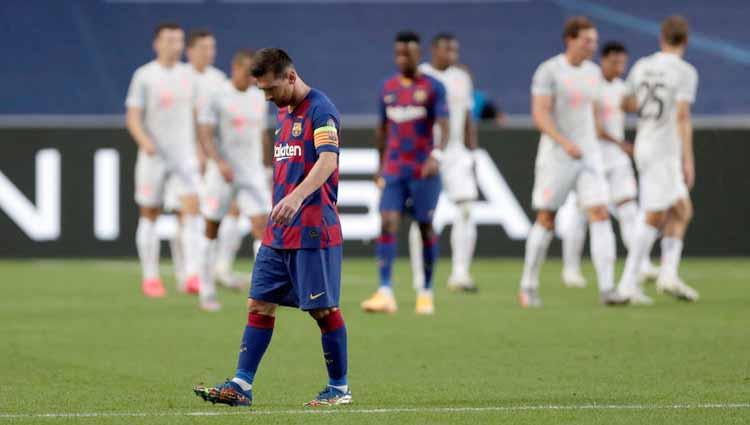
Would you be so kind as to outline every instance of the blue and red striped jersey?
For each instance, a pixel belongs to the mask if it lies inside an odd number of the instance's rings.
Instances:
[[[340,119],[338,111],[326,95],[315,89],[311,89],[305,99],[293,109],[287,108],[280,109],[277,116],[278,122],[274,147],[273,200],[274,206],[301,183],[313,167],[322,152],[339,152],[340,129]],[[338,167],[322,186],[305,199],[289,225],[279,224],[270,219],[264,233],[263,244],[278,249],[300,249],[323,248],[342,244],[341,227],[337,209],[337,201],[339,174]]]
[[[379,97],[381,122],[387,123],[387,136],[386,149],[384,154],[383,175],[385,179],[406,178],[420,178],[423,164],[429,157],[434,146],[433,127],[437,118],[447,117],[446,93],[443,84],[433,77],[421,73],[414,79],[407,79],[399,74],[385,80]]]

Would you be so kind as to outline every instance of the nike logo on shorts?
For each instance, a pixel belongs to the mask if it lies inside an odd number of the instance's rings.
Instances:
[[[311,299],[309,300],[314,300],[318,298],[324,294],[325,294],[325,291],[318,294],[312,295],[314,294],[310,294],[309,298]]]

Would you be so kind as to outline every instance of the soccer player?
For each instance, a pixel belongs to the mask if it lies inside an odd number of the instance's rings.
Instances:
[[[347,383],[347,332],[339,306],[342,253],[341,227],[337,210],[338,164],[340,128],[339,113],[325,94],[308,86],[300,77],[286,51],[267,47],[254,54],[252,73],[267,100],[274,102],[279,108],[274,155],[274,174],[273,207],[252,275],[252,285],[248,302],[248,321],[241,344],[237,371],[233,379],[215,387],[196,386],[195,393],[207,401],[236,405],[249,406],[252,402],[252,385],[259,363],[271,340],[278,305],[294,306],[308,312],[317,322],[321,331],[322,347],[330,383],[307,406],[316,407],[351,403],[352,396]]]
[[[380,205],[382,227],[376,250],[381,286],[371,297],[360,304],[364,311],[393,313],[398,309],[392,289],[392,266],[396,256],[396,234],[401,217],[407,206],[407,202],[411,202],[410,211],[420,230],[423,254],[424,286],[418,289],[416,308],[417,314],[432,314],[434,310],[432,287],[434,266],[438,255],[437,237],[432,225],[433,214],[437,204],[441,188],[439,170],[441,157],[449,136],[445,88],[438,80],[418,70],[420,55],[419,35],[410,31],[397,33],[394,46],[395,60],[399,73],[386,80],[380,93],[380,123],[376,132],[376,142],[380,155],[380,168],[376,179],[383,178],[385,186],[382,193]],[[436,144],[433,137],[433,126],[437,123],[440,129],[440,142]]]
[[[431,49],[431,63],[422,63],[419,68],[420,72],[433,77],[440,81],[445,87],[449,114],[450,132],[448,143],[445,149],[446,160],[441,163],[440,171],[444,193],[456,205],[458,212],[452,224],[451,234],[452,268],[447,287],[452,290],[472,292],[477,289],[470,274],[470,266],[475,248],[477,229],[471,215],[472,203],[479,196],[474,169],[472,151],[477,145],[476,131],[471,118],[471,110],[473,106],[473,84],[469,73],[457,65],[459,54],[459,42],[452,33],[440,33],[433,38]],[[422,241],[417,223],[412,222],[409,231],[409,246],[415,288],[422,288],[424,284]],[[434,133],[439,135],[439,126],[435,126]]]
[[[209,30],[199,29],[190,32],[187,42],[186,56],[194,74],[196,89],[196,109],[200,108],[220,85],[226,81],[226,75],[220,70],[213,66],[216,54],[216,39]],[[170,250],[173,260],[178,290],[196,295],[200,289],[199,281],[195,279],[187,279],[186,262],[183,251],[182,233],[183,233],[182,215],[180,211],[179,198],[182,188],[179,177],[171,176],[166,183],[164,209],[178,213],[179,217],[177,230],[170,240]],[[197,153],[201,172],[205,169],[206,154],[198,143]]]
[[[201,209],[205,219],[204,267],[201,282],[200,302],[203,309],[209,311],[218,310],[220,306],[216,299],[215,282],[215,261],[220,221],[228,212],[232,201],[236,196],[241,213],[250,218],[253,236],[257,241],[262,239],[271,205],[270,189],[267,181],[269,162],[264,163],[263,153],[270,143],[265,127],[265,121],[268,109],[263,93],[256,87],[250,72],[252,65],[252,51],[240,50],[233,58],[231,68],[231,81],[225,83],[198,110],[199,139],[208,157],[205,174]]]
[[[600,63],[603,78],[599,112],[599,139],[604,162],[605,175],[609,190],[610,207],[618,221],[625,246],[629,247],[640,212],[637,201],[637,184],[634,171],[628,153],[632,153],[632,144],[624,140],[625,115],[620,106],[626,90],[624,81],[620,77],[624,74],[627,64],[628,54],[624,45],[616,40],[604,44],[601,50]],[[579,209],[573,193],[562,208],[570,208],[568,217],[567,230],[562,238],[563,256],[563,267],[562,278],[567,287],[585,287],[585,279],[581,273],[580,266],[586,231],[586,220],[584,212]],[[655,279],[659,271],[653,266],[648,258],[644,258],[640,273],[645,277]]]
[[[639,266],[650,251],[660,231],[663,235],[661,244],[662,260],[656,291],[668,293],[681,300],[696,301],[699,297],[698,292],[683,282],[678,274],[684,236],[692,216],[693,209],[689,194],[695,179],[691,114],[690,109],[697,93],[698,77],[696,69],[682,58],[688,43],[688,22],[681,16],[670,16],[662,22],[660,38],[661,51],[640,59],[633,67],[627,79],[627,92],[622,106],[626,111],[639,113],[634,155],[640,178],[642,208],[646,211],[645,221],[639,222],[628,255],[618,291],[633,303],[650,304],[654,301],[642,292],[638,280]]]
[[[183,225],[182,243],[188,281],[198,281],[198,248],[201,241],[197,191],[200,179],[195,140],[194,111],[196,92],[193,73],[189,66],[180,62],[184,44],[184,32],[177,24],[160,24],[155,30],[153,46],[156,53],[156,59],[137,69],[129,87],[126,103],[127,110],[126,127],[139,147],[135,173],[135,199],[140,208],[140,215],[136,235],[136,243],[143,271],[142,290],[147,297],[163,297],[166,293],[159,275],[159,241],[155,224],[161,210],[165,179],[172,173],[181,180],[180,207]]]
[[[563,34],[565,52],[542,63],[535,72],[532,83],[532,115],[535,123],[542,134],[536,160],[532,204],[537,213],[536,220],[527,238],[524,267],[520,287],[519,301],[522,307],[540,307],[541,302],[538,292],[540,270],[553,235],[555,214],[570,192],[575,189],[579,197],[579,203],[586,211],[590,226],[592,259],[597,273],[601,302],[606,305],[620,304],[626,301],[614,292],[614,266],[616,251],[614,235],[607,207],[608,195],[602,158],[596,130],[595,102],[601,91],[601,73],[598,66],[588,59],[595,53],[597,42],[597,31],[592,22],[584,17],[572,17],[565,24]]]

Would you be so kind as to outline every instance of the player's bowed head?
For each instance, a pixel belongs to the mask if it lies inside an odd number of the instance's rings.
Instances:
[[[257,51],[253,57],[253,65],[251,71],[252,76],[256,79],[258,88],[264,92],[266,100],[273,102],[277,107],[281,108],[290,106],[294,107],[302,101],[310,90],[298,74],[291,58],[284,50],[277,48],[265,48]]]

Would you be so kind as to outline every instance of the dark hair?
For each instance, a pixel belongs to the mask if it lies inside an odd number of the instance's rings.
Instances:
[[[214,34],[210,31],[206,29],[197,29],[190,31],[188,36],[187,43],[187,47],[193,47],[200,39],[208,37],[214,37]]]
[[[567,40],[569,37],[574,39],[578,37],[580,31],[588,29],[595,28],[594,23],[584,16],[575,16],[568,19],[565,23],[563,31],[563,40]]]
[[[661,36],[664,42],[672,46],[678,46],[687,43],[689,28],[687,20],[683,17],[678,15],[668,16],[662,23],[661,28]]]
[[[253,66],[250,73],[256,78],[262,77],[270,71],[274,77],[279,77],[289,68],[293,66],[292,58],[283,50],[278,48],[264,48],[257,51],[253,56]]]
[[[611,54],[616,54],[621,53],[628,54],[627,50],[623,43],[616,41],[607,41],[602,47],[600,53],[601,57],[605,57]]]
[[[456,40],[456,38],[454,34],[447,32],[441,32],[434,36],[432,40],[432,45],[435,46],[440,42],[443,41],[451,41]]]
[[[397,33],[395,38],[395,42],[400,42],[405,43],[416,42],[418,45],[420,42],[420,37],[416,32],[408,30],[404,30],[406,31],[401,31]]]
[[[153,35],[154,39],[155,39],[159,36],[162,31],[167,30],[180,30],[182,29],[180,25],[176,23],[172,22],[163,22],[159,24],[158,24],[155,29]]]
[[[252,60],[254,54],[253,50],[249,49],[239,49],[234,55],[232,60],[232,64],[235,64],[241,61],[248,60]]]

